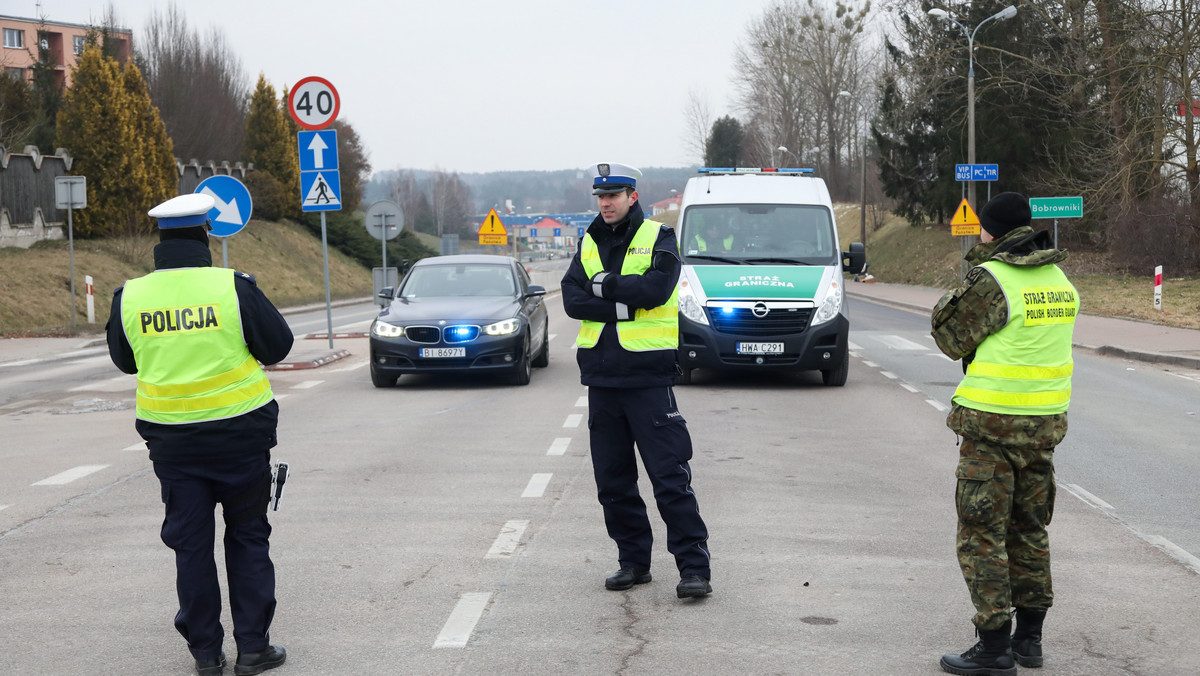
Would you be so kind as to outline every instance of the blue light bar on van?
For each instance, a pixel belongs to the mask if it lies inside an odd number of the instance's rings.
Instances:
[[[754,173],[778,173],[809,174],[814,173],[814,169],[810,168],[747,168],[743,167],[727,168],[699,167],[698,173],[721,174]]]

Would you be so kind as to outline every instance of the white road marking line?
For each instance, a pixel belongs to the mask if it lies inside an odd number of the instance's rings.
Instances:
[[[931,399],[927,399],[926,402],[940,412],[944,412],[949,410],[949,408],[940,402]]]
[[[546,455],[555,456],[560,456],[564,455],[571,440],[570,438],[555,438],[550,447]]]
[[[552,473],[534,473],[521,496],[523,498],[538,498],[543,497],[544,492],[553,475]]]
[[[589,396],[585,395],[578,398],[575,404],[576,407],[582,407],[586,408],[588,405],[588,397]]]
[[[285,398],[289,396],[288,394],[284,393],[285,394],[276,393],[275,392],[274,397],[276,400],[280,400]]]
[[[25,360],[2,363],[0,363],[0,368],[7,367],[13,367],[39,363],[44,360],[36,359],[29,359]]]
[[[927,347],[909,340],[897,335],[886,334],[875,337],[891,349],[910,351],[927,351]]]
[[[921,393],[918,389],[906,383],[901,382],[900,386],[912,393]]]
[[[1115,511],[1115,508],[1107,502],[1092,494],[1076,484],[1064,484],[1060,483],[1059,485],[1074,495],[1082,501],[1094,507],[1102,510]]]
[[[565,428],[578,428],[583,418],[582,414],[571,414],[567,416],[563,426]]]
[[[548,340],[553,341],[557,336],[557,334],[549,334],[548,339]]]
[[[1154,535],[1142,535],[1143,539],[1151,544],[1164,550],[1173,558],[1196,573],[1200,574],[1200,558],[1193,555],[1172,542],[1160,536]]]
[[[11,506],[12,505],[3,504],[5,505],[0,505],[0,510],[6,509],[7,508]]]
[[[946,355],[941,353],[931,353],[929,356],[939,357],[947,361],[954,362],[959,361],[957,360],[953,359]]]
[[[864,360],[863,363],[865,365],[872,368],[878,368],[879,364],[876,363],[868,360]]]
[[[333,373],[339,372],[343,372],[355,370],[362,367],[367,366],[367,361],[362,361],[338,368],[328,370]]]
[[[132,451],[147,450],[147,446],[145,442],[141,441],[121,449],[123,451]]]
[[[860,351],[863,349],[858,345],[852,341],[848,341],[848,349],[855,351]]]
[[[529,522],[528,520],[511,520],[505,523],[496,539],[487,553],[484,559],[507,558],[514,553]]]
[[[63,485],[111,466],[105,463],[104,465],[82,465],[63,472],[31,484],[32,486]]]
[[[304,381],[292,386],[291,389],[309,389],[321,384],[325,382],[324,380],[307,380],[309,381]]]
[[[890,372],[886,371],[881,371],[881,374],[889,379],[897,379],[896,375]]]
[[[492,594],[488,592],[469,592],[462,595],[436,639],[432,648],[444,648],[465,647],[470,638],[474,628],[491,599]]]

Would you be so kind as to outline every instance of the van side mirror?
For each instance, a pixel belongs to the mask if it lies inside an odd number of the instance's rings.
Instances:
[[[854,242],[849,245],[849,252],[841,252],[843,263],[843,270],[854,274],[858,274],[862,272],[866,265],[865,245],[860,242]]]

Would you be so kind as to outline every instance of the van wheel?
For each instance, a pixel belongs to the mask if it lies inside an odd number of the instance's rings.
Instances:
[[[849,355],[847,351],[843,353],[840,363],[832,369],[825,370],[821,370],[822,378],[824,385],[839,387],[844,386],[847,380],[848,375]]]

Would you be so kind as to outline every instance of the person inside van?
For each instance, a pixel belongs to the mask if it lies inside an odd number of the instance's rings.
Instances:
[[[710,222],[703,228],[702,233],[695,236],[695,248],[701,252],[716,253],[733,251],[735,238],[728,230],[715,223]]]

